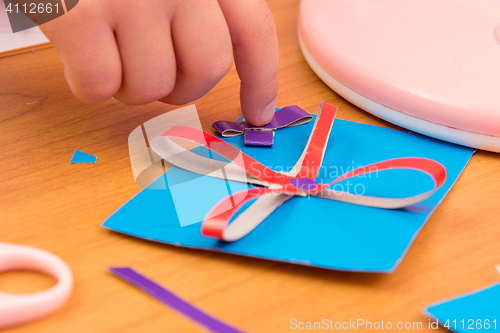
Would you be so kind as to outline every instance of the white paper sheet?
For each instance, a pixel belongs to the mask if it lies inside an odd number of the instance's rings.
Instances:
[[[38,27],[36,27],[21,32],[13,33],[10,24],[5,7],[4,2],[0,0],[0,53],[6,52],[37,45],[38,45],[50,42],[48,40]]]

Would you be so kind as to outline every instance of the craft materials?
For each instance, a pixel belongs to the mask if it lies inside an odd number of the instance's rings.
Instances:
[[[74,153],[71,160],[70,159],[70,163],[96,163],[97,159],[98,158],[94,156],[77,150],[75,149]]]
[[[158,155],[171,164],[180,168],[203,175],[209,175],[214,169],[214,161],[184,150],[172,141],[171,138],[184,139],[195,142],[228,159],[232,164],[220,163],[216,168],[225,169],[225,173],[218,174],[225,179],[264,186],[249,190],[246,189],[228,196],[220,201],[208,212],[201,226],[202,235],[226,241],[235,241],[246,235],[258,225],[280,205],[294,196],[304,196],[311,195],[361,205],[382,208],[395,209],[410,206],[428,198],[446,181],[446,169],[438,162],[427,158],[409,157],[391,159],[360,167],[341,175],[326,185],[315,182],[320,170],[328,139],[338,108],[326,103],[322,103],[309,141],[294,168],[289,172],[275,172],[226,142],[209,134],[193,128],[177,126],[172,127],[153,140],[150,145]],[[389,198],[358,195],[345,191],[332,190],[327,188],[344,180],[374,172],[379,172],[394,169],[411,169],[426,173],[432,178],[434,185],[433,189],[405,198]],[[229,224],[235,213],[245,204],[256,199],[257,200]],[[243,173],[238,170],[232,171],[233,167],[243,169]]]
[[[435,319],[445,327],[450,330],[458,333],[474,331],[478,331],[494,332],[500,329],[500,308],[499,304],[500,296],[500,283],[496,283],[487,287],[431,304],[423,312],[430,317]],[[500,272],[497,265],[497,270]]]
[[[193,154],[213,160],[212,173],[202,175],[173,166],[165,173],[140,192],[104,222],[103,227],[141,238],[192,248],[200,248],[287,262],[333,269],[368,272],[394,272],[420,230],[451,188],[475,150],[411,133],[336,119],[332,127],[318,176],[313,180],[317,184],[329,184],[340,176],[361,167],[385,160],[414,157],[436,160],[446,168],[447,178],[441,187],[426,200],[406,208],[396,209],[376,208],[321,198],[313,195],[288,200],[279,206],[246,236],[232,243],[201,236],[201,223],[213,207],[224,198],[245,190],[251,192],[264,186],[251,184],[257,180],[247,175],[245,171],[229,162],[243,156],[227,159],[202,146],[192,149]],[[336,191],[375,197],[402,198],[410,197],[432,190],[435,186],[433,178],[414,169],[376,171],[338,182],[329,188]],[[266,148],[245,146],[239,136],[222,139],[268,168],[277,172],[292,172],[307,145],[315,123],[311,123],[276,130],[276,139],[272,147]],[[228,180],[223,174],[253,180],[250,184]],[[185,150],[179,150],[179,158],[185,154]],[[234,216],[247,208],[247,203]]]
[[[129,267],[110,267],[109,270],[112,274],[134,286],[142,290],[164,304],[193,321],[216,333],[240,333],[243,332],[225,323],[201,310],[155,282]]]
[[[263,126],[257,127],[250,124],[244,120],[235,122],[225,121],[218,121],[213,124],[213,127],[224,137],[232,137],[244,134],[244,144],[250,146],[273,146],[274,131],[278,129],[305,124],[309,122],[313,119],[311,115],[295,105],[282,108],[276,111],[274,116],[270,123]]]

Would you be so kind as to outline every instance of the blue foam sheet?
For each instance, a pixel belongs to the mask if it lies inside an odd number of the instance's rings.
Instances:
[[[228,194],[252,186],[195,174],[173,167],[147,188],[141,191],[104,222],[104,227],[123,233],[146,239],[182,246],[214,250],[268,259],[342,270],[370,272],[392,272],[398,265],[420,230],[455,182],[473,153],[473,149],[448,143],[411,133],[341,120],[335,120],[321,170],[316,180],[321,183],[329,182],[341,174],[361,166],[391,158],[418,156],[437,160],[446,167],[448,176],[444,185],[427,200],[407,209],[389,210],[362,206],[313,197],[294,197],[283,204],[255,229],[237,242],[228,243],[201,236],[200,231],[201,220],[212,206]],[[432,180],[426,175],[413,170],[385,171],[339,183],[336,188],[360,194],[400,197],[421,193],[434,187]],[[274,170],[288,170],[295,164],[306,144],[313,126],[313,121],[308,124],[282,129],[276,133],[275,142],[273,148],[261,148],[244,146],[242,136],[223,139]],[[195,148],[197,154],[219,158],[203,148]]]
[[[424,311],[427,315],[435,319],[452,331],[460,333],[465,332],[478,331],[493,332],[500,331],[500,282],[488,287],[449,299],[435,303],[427,307]]]

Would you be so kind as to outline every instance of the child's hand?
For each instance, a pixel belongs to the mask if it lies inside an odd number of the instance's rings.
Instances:
[[[254,125],[265,125],[273,116],[278,87],[278,45],[273,17],[265,0],[82,0],[75,8],[63,16],[40,27],[59,52],[65,68],[65,75],[71,89],[76,96],[87,102],[101,102],[113,97],[127,104],[143,104],[158,100],[173,104],[184,104],[203,96],[229,71],[234,57],[241,84],[241,106],[245,118]]]

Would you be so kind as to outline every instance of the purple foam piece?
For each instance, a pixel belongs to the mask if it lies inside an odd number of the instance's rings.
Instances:
[[[153,281],[144,276],[130,267],[108,267],[109,271],[114,275],[137,287],[166,305],[215,333],[243,333],[243,331],[237,329],[213,317],[199,309]]]
[[[261,129],[247,128],[244,133],[244,139],[245,145],[250,146],[267,146],[269,147],[273,145],[274,130]]]
[[[264,129],[269,131],[273,131],[282,128],[304,124],[310,122],[314,117],[296,105],[293,105],[282,108],[275,112],[275,114],[271,122],[266,125],[258,127],[252,125],[245,121],[238,122],[220,121],[215,122],[213,126],[223,137],[230,137],[245,134],[245,145],[260,146],[273,146],[272,137],[269,143],[269,134],[265,133],[246,133],[249,132],[256,132],[255,129]],[[259,139],[257,135],[263,135]],[[247,137],[249,137],[249,141],[247,141]]]
[[[309,178],[294,178],[289,181],[291,185],[300,190],[309,191],[314,190],[320,185],[313,180]]]

